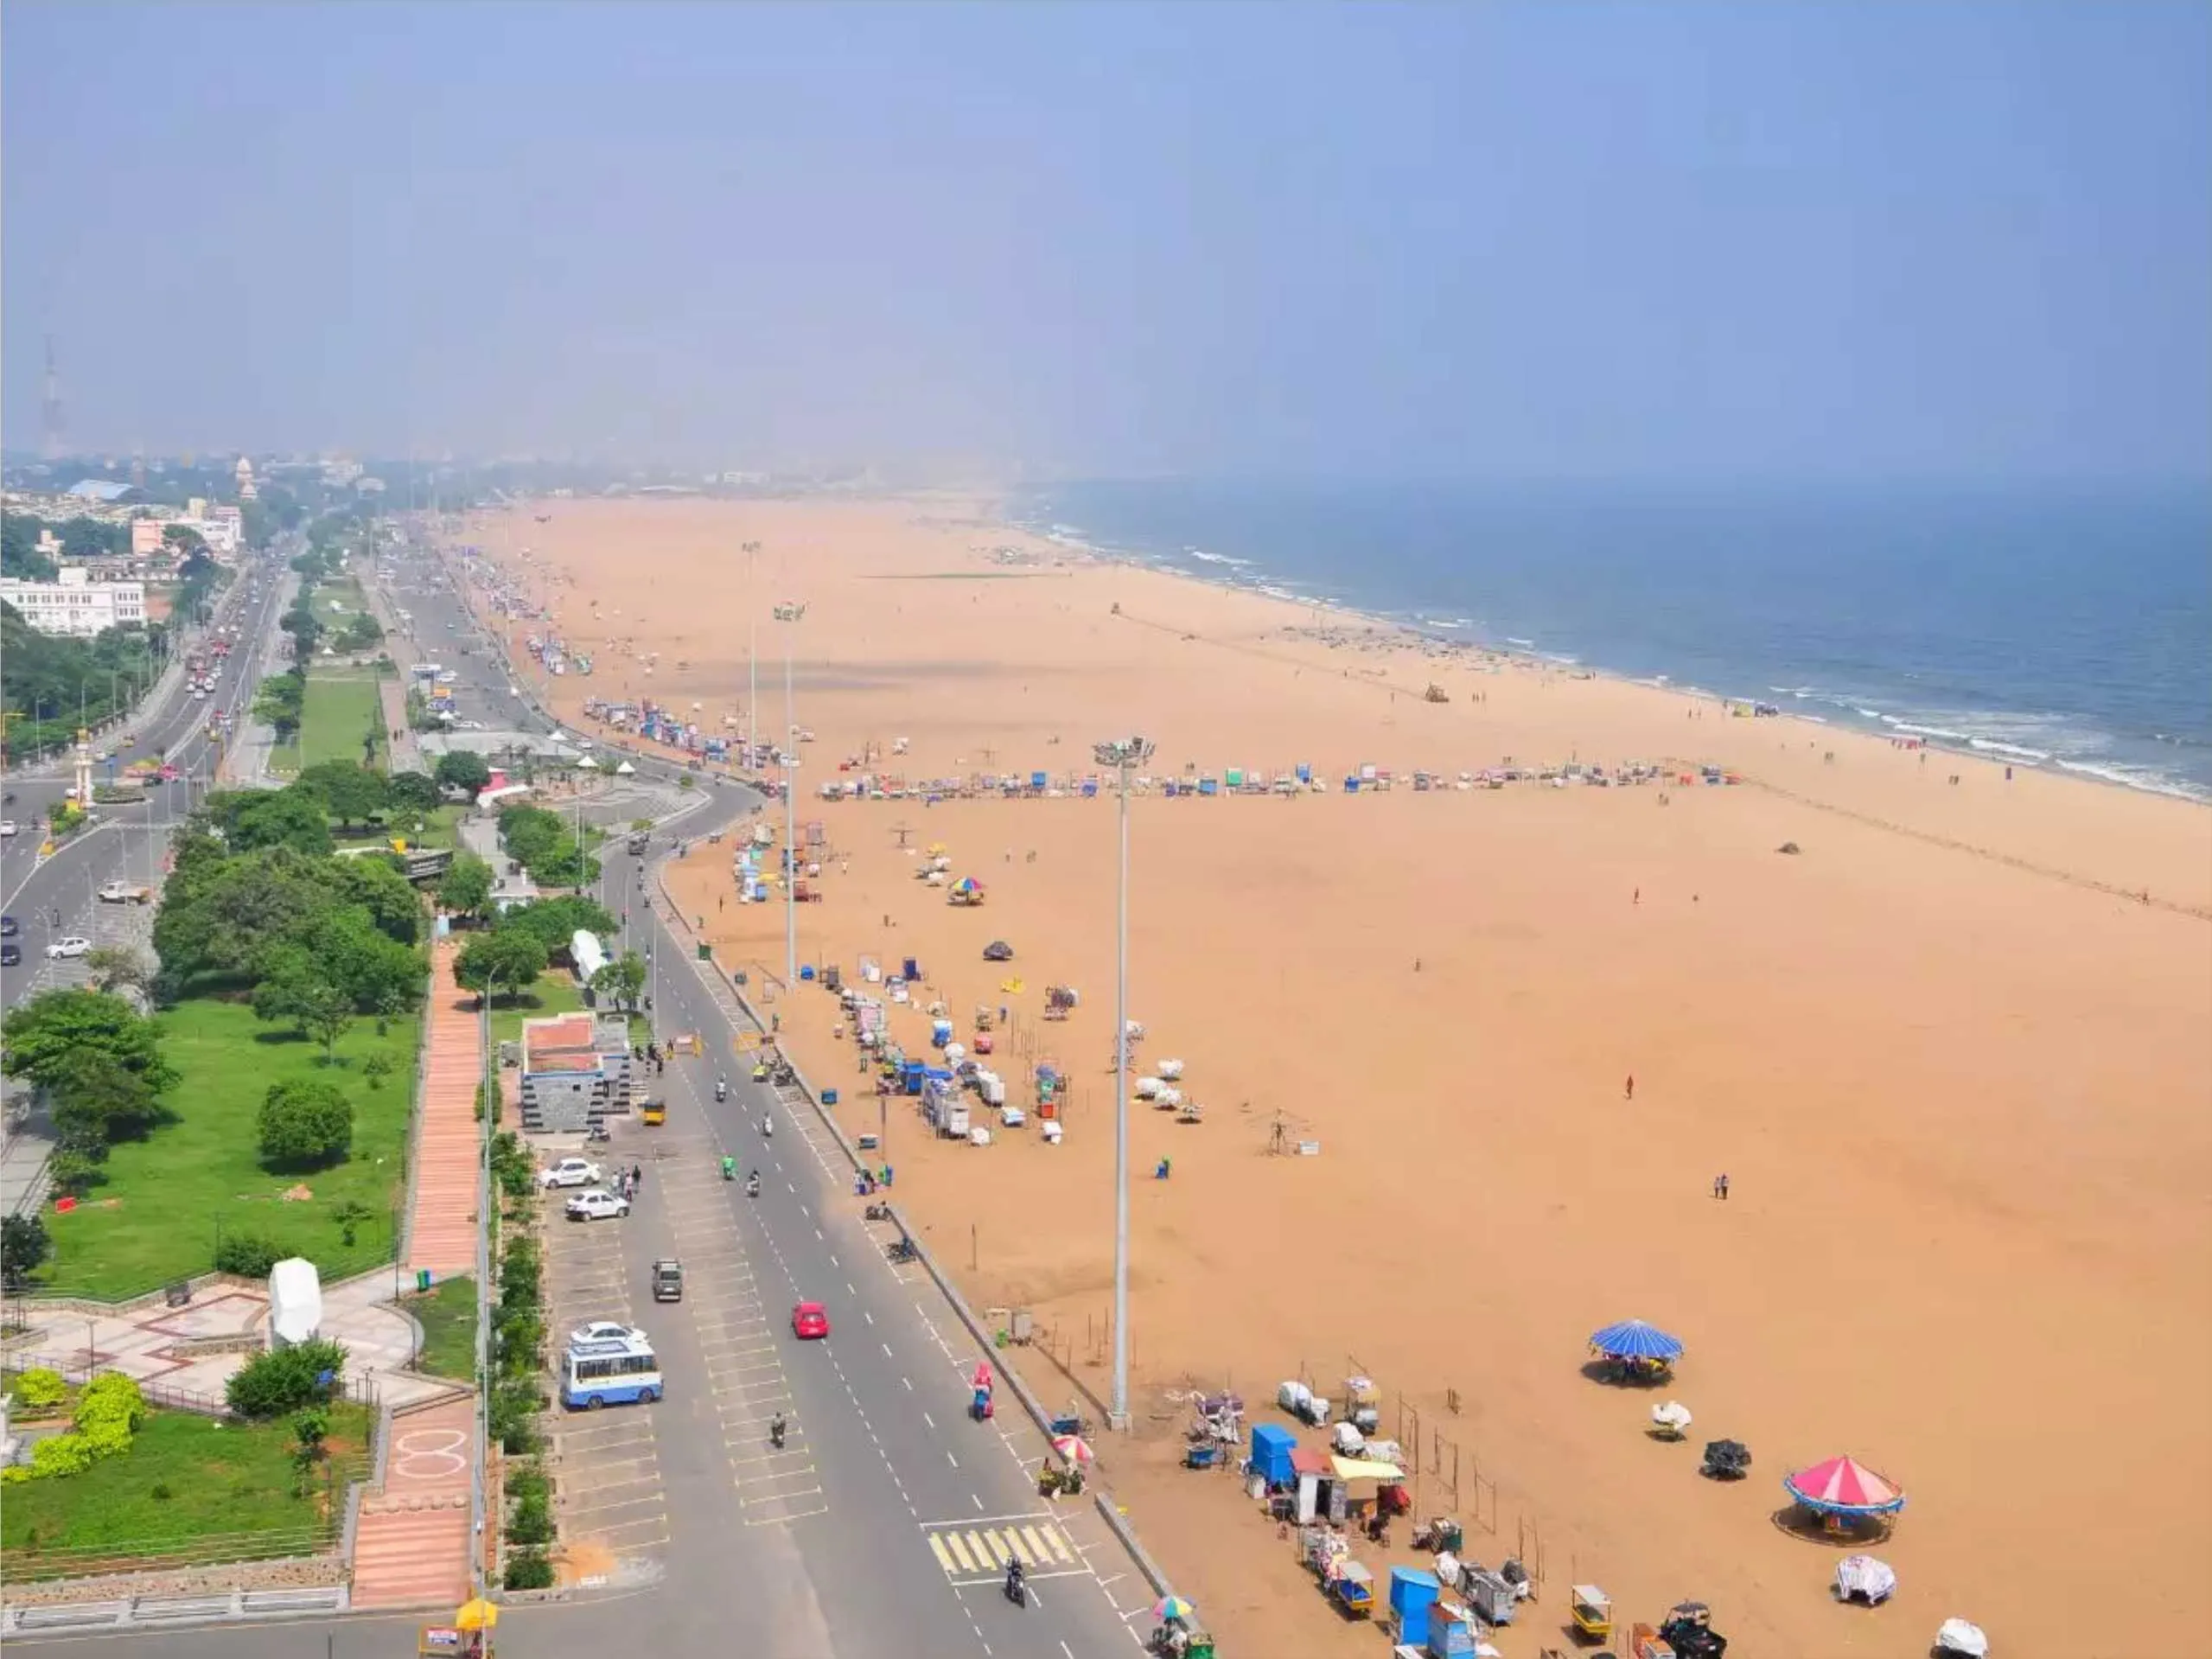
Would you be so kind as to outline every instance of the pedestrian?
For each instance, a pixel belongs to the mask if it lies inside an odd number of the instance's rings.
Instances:
[[[1722,1172],[1714,1178],[1712,1190],[1714,1197],[1725,1201],[1729,1195],[1730,1178],[1725,1172]]]
[[[641,1165],[634,1164],[631,1172],[632,1189],[634,1193],[641,1184],[642,1178],[642,1171]]]
[[[1633,1074],[1629,1074],[1626,1079],[1624,1091],[1624,1099],[1633,1101],[1635,1092],[1635,1079]]]
[[[1640,906],[1641,889],[1638,887],[1634,890],[1632,896],[1632,906]]]

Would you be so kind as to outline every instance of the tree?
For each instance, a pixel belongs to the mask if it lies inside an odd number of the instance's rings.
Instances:
[[[528,931],[501,928],[473,935],[463,947],[455,963],[456,980],[462,987],[483,995],[494,985],[510,996],[537,979],[548,965],[548,955],[542,943]]]
[[[491,868],[484,859],[470,852],[458,852],[437,882],[437,896],[440,904],[450,913],[469,917],[480,917],[489,909],[494,884]]]
[[[265,679],[252,710],[255,718],[271,728],[279,743],[290,743],[297,733],[303,718],[304,676],[296,669]]]
[[[11,1292],[23,1289],[30,1275],[47,1260],[51,1252],[51,1241],[42,1218],[36,1216],[10,1215],[0,1219],[0,1286]]]
[[[321,621],[316,617],[304,596],[279,618],[280,629],[291,636],[294,661],[303,666],[311,660],[324,632]]]
[[[299,1080],[276,1084],[268,1090],[260,1107],[258,1121],[260,1152],[265,1163],[275,1169],[319,1168],[342,1160],[349,1152],[353,1131],[353,1107],[335,1085],[314,1080]]]
[[[618,1009],[628,1011],[636,1007],[648,979],[647,967],[642,957],[635,951],[626,951],[619,957],[604,964],[592,977],[591,986],[596,994],[613,1002]]]
[[[389,803],[388,785],[381,775],[350,761],[331,760],[302,769],[291,788],[309,792],[320,797],[328,813],[342,825],[363,824],[386,810]]]
[[[53,1088],[62,1080],[72,1056],[103,1054],[143,1078],[149,1088],[158,1094],[175,1086],[179,1075],[161,1056],[159,1028],[118,998],[85,990],[66,989],[46,992],[10,1011],[0,1027],[0,1046],[6,1050],[0,1068],[9,1076],[28,1079],[38,1086]]]
[[[387,781],[387,795],[393,810],[424,814],[434,810],[442,803],[437,782],[429,775],[418,771],[407,770],[392,774]]]
[[[38,551],[39,534],[44,527],[43,521],[20,513],[0,514],[0,575],[48,583],[56,579],[57,570],[51,558]]]
[[[91,950],[84,960],[94,989],[110,994],[125,987],[143,991],[150,982],[151,972],[145,960],[134,948],[127,946],[99,946]]]
[[[530,934],[541,943],[550,960],[566,956],[577,930],[603,936],[617,931],[617,920],[601,906],[582,896],[567,896],[539,901],[506,911],[497,925],[501,930],[516,929]]]
[[[334,845],[322,800],[315,794],[288,788],[277,792],[250,792],[233,814],[228,840],[234,851],[284,846],[310,855],[329,854]]]
[[[474,796],[488,787],[490,780],[490,768],[482,756],[472,751],[456,749],[442,755],[435,765],[434,779],[442,788]]]
[[[271,1021],[290,1019],[304,1033],[322,1042],[326,1061],[333,1056],[335,1042],[354,1022],[353,999],[330,976],[325,967],[301,946],[284,945],[273,948],[267,954],[265,974],[252,992],[252,1005],[257,1018]]]
[[[53,1115],[60,1144],[99,1160],[116,1141],[142,1139],[167,1115],[157,1094],[141,1073],[128,1067],[112,1054],[89,1047],[72,1053],[61,1062],[48,1087],[54,1098]]]
[[[341,903],[363,908],[375,926],[389,938],[401,944],[412,945],[420,936],[423,908],[421,897],[405,878],[395,855],[326,861],[316,872],[328,888]]]
[[[357,905],[332,909],[315,928],[308,949],[317,973],[341,991],[355,1011],[386,1015],[399,1011],[412,1003],[423,980],[424,966],[415,949],[390,937],[377,926],[367,910]]]
[[[200,533],[186,524],[171,523],[163,526],[161,538],[164,544],[188,556],[194,552],[206,552],[207,544]]]
[[[252,1419],[272,1419],[316,1404],[328,1397],[328,1388],[323,1379],[341,1376],[347,1352],[341,1345],[327,1339],[316,1339],[284,1348],[273,1349],[254,1355],[226,1384],[226,1404],[241,1416]]]

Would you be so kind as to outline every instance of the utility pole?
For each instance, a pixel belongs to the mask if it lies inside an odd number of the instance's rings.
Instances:
[[[1119,853],[1117,893],[1115,1075],[1115,1222],[1113,1350],[1110,1420],[1112,1428],[1125,1432],[1131,1426],[1128,1394],[1129,1136],[1129,1027],[1127,992],[1129,801],[1132,772],[1151,757],[1156,745],[1140,736],[1095,743],[1094,756],[1100,764],[1113,767],[1119,775]]]
[[[786,810],[785,836],[787,916],[787,970],[785,980],[787,993],[797,983],[795,892],[800,864],[794,833],[798,730],[795,720],[793,686],[792,633],[805,616],[805,603],[787,602],[775,606],[775,619],[787,627],[785,637],[786,735],[783,746],[783,781]]]

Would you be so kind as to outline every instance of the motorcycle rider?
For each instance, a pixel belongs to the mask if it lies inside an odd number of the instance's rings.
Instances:
[[[1008,1562],[1004,1590],[1007,1598],[1019,1605],[1025,1605],[1025,1570],[1019,1556],[1012,1556]]]
[[[727,1075],[718,1074],[715,1084],[715,1095],[717,1102],[726,1101],[728,1091]]]
[[[749,1173],[746,1185],[748,1197],[758,1197],[761,1187],[761,1179],[759,1171],[754,1170]]]
[[[733,1156],[724,1155],[721,1160],[721,1167],[723,1177],[725,1180],[734,1179],[735,1162]]]
[[[779,1410],[772,1418],[769,1428],[769,1435],[773,1445],[780,1450],[784,1446],[786,1437],[786,1420],[783,1413]]]
[[[764,1137],[772,1138],[773,1133],[773,1125],[772,1117],[764,1115],[762,1124],[762,1132]]]

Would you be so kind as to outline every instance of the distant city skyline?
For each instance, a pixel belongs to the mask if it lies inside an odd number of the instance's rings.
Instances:
[[[518,455],[774,471],[872,466],[899,476],[2212,478],[2212,8],[2178,4],[1730,5],[806,8],[656,5],[513,7],[14,3],[0,69],[0,280],[6,296],[0,411],[11,453],[38,447],[54,405],[68,448]]]

